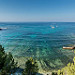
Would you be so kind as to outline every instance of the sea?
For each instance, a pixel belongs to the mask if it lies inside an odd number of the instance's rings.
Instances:
[[[4,48],[6,53],[11,52],[14,57],[23,57],[28,58],[32,57],[33,59],[38,60],[41,65],[41,66],[43,69],[44,70],[52,70],[62,68],[62,67],[67,65],[70,62],[72,62],[74,55],[74,50],[67,50],[63,49],[63,46],[74,46],[75,44],[75,22],[0,22],[0,28],[2,28],[2,30],[0,30],[0,43]]]

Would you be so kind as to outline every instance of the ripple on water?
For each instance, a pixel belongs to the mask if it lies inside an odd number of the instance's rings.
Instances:
[[[19,57],[23,59],[24,58],[32,57],[38,61],[41,66],[40,68],[44,69],[42,70],[48,70],[46,71],[51,70],[58,69],[64,66],[69,62],[72,62],[73,55],[74,55],[72,51],[67,50],[63,50],[62,47],[65,46],[73,46],[71,45],[75,44],[75,23],[17,23],[13,24],[15,23],[10,24],[9,23],[2,25],[1,23],[0,26],[1,28],[3,25],[4,29],[6,26],[8,29],[4,31],[0,31],[0,44],[1,44],[5,47],[5,51],[7,52],[11,52],[15,58],[18,57]],[[51,28],[50,25],[54,26],[56,28]],[[18,60],[20,58],[16,59]]]

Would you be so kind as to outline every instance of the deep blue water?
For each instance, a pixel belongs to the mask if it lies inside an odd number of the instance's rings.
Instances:
[[[42,67],[47,69],[53,69],[61,67],[64,65],[66,65],[69,61],[70,63],[74,54],[73,55],[73,51],[69,50],[63,50],[62,47],[65,46],[70,46],[75,44],[75,23],[73,22],[74,23],[66,22],[37,22],[39,23],[33,22],[35,23],[0,23],[0,28],[6,28],[8,29],[4,29],[0,31],[0,44],[4,46],[6,52],[10,52],[12,53],[14,57],[32,57],[40,61]]]

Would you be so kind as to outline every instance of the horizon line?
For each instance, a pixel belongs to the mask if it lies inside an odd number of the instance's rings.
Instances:
[[[9,22],[8,20],[9,23],[13,22],[14,23],[23,23],[34,22],[75,22],[75,21],[26,21],[20,22],[22,21],[18,22],[13,21]],[[7,23],[7,21],[5,21],[3,22]],[[4,23],[2,22],[0,21],[0,23]]]

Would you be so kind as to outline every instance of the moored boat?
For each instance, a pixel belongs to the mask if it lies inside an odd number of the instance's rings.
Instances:
[[[75,47],[63,47],[63,49],[75,49]]]

